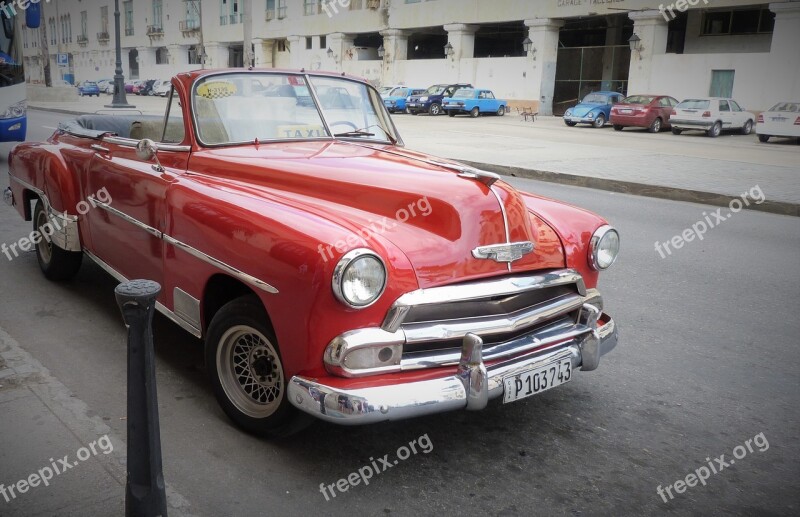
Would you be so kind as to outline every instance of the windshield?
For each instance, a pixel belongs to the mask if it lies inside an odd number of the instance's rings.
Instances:
[[[15,36],[16,27],[13,19],[6,16],[0,16],[0,50],[0,87],[23,83],[25,79],[22,64],[22,60]]]
[[[328,138],[348,138],[371,141],[392,142],[399,139],[377,92],[363,83],[341,77],[311,76],[308,83],[305,75],[268,73],[225,73],[202,78],[196,82],[193,91],[194,118],[199,140],[206,145],[240,144],[273,140],[294,140]],[[313,89],[319,102],[319,109],[311,97]]]
[[[463,88],[458,90],[454,93],[453,98],[470,98],[474,97],[474,90],[472,89],[467,88]]]
[[[645,105],[649,104],[654,100],[655,96],[646,96],[638,95],[636,96],[631,96],[626,98],[621,101],[624,104],[628,104]]]
[[[676,108],[687,109],[707,109],[709,105],[709,100],[687,99],[677,105]]]
[[[437,95],[442,94],[447,86],[448,85],[436,85],[429,87],[425,92],[425,94],[433,95]]]
[[[794,113],[800,111],[800,103],[784,102],[780,102],[767,111],[774,112],[789,112]]]
[[[599,104],[607,104],[607,96],[600,94],[592,93],[585,96],[582,102],[584,103]]]

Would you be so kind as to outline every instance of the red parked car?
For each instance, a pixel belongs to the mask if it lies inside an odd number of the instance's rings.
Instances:
[[[654,133],[670,128],[669,120],[672,109],[678,104],[677,100],[669,96],[659,95],[633,95],[625,98],[611,109],[610,120],[615,130],[620,131],[625,127],[636,127],[647,128],[649,132]]]
[[[190,334],[203,339],[208,370],[218,402],[233,421],[248,431],[269,435],[289,434],[314,417],[341,424],[362,424],[461,409],[480,410],[494,397],[509,403],[570,381],[579,370],[593,370],[617,342],[617,330],[597,287],[599,273],[615,262],[619,248],[619,233],[598,215],[554,200],[518,191],[495,174],[405,149],[377,90],[363,80],[335,74],[262,70],[209,70],[180,74],[173,79],[165,117],[84,115],[61,125],[45,144],[18,144],[9,157],[11,185],[3,197],[35,228],[31,236],[43,274],[53,280],[71,279],[86,256],[118,280],[148,278],[162,284],[157,309]],[[306,87],[314,102],[302,102],[287,85]]]

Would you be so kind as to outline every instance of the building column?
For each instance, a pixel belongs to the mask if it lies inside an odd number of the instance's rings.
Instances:
[[[343,70],[342,64],[344,60],[350,60],[353,58],[352,51],[355,37],[349,34],[339,33],[334,33],[327,36],[328,47],[333,51],[333,57],[328,58],[327,53],[327,49],[322,49],[325,54],[323,61],[323,69],[338,70]]]
[[[381,80],[383,85],[397,84],[399,81],[396,65],[397,61],[408,59],[408,32],[396,29],[390,29],[379,32],[383,39],[384,54],[383,63],[383,68]]]
[[[254,63],[256,68],[273,68],[272,57],[272,49],[274,45],[274,40],[266,40],[262,38],[253,38],[252,41],[254,48]]]
[[[172,44],[167,46],[169,54],[169,61],[171,65],[181,66],[189,64],[188,53],[189,45],[184,45]]]
[[[140,76],[143,72],[143,69],[148,68],[156,64],[156,47],[136,47],[138,54],[138,60]]]
[[[472,82],[475,80],[472,73],[467,77],[461,77],[461,63],[463,59],[471,59],[474,57],[475,33],[479,27],[465,24],[449,24],[443,27],[448,33],[448,42],[453,48],[453,55],[447,58],[450,62],[450,69],[452,70],[454,79],[460,82]]]
[[[559,32],[564,23],[562,19],[538,18],[537,19],[525,20],[524,24],[529,28],[528,38],[532,41],[531,56],[532,62],[530,76],[532,98],[539,101],[538,111],[542,115],[552,115],[558,50]]]
[[[206,61],[206,68],[227,68],[229,60],[229,50],[227,45],[216,42],[211,43],[204,43],[205,51],[207,56]]]
[[[770,10],[775,13],[775,22],[773,30],[769,60],[770,64],[770,79],[764,83],[768,94],[763,96],[770,102],[795,99],[800,88],[800,61],[797,57],[797,50],[800,46],[800,2],[769,3]],[[769,105],[753,108],[769,109]]]
[[[640,39],[640,51],[631,51],[628,85],[627,92],[648,92],[658,90],[658,85],[652,83],[652,76],[653,56],[666,54],[668,23],[661,12],[657,10],[648,10],[646,11],[635,11],[628,14],[629,18],[634,21],[634,32]]]
[[[291,35],[286,38],[287,43],[290,56],[290,68],[302,68],[300,55],[301,47],[301,37],[296,35]]]
[[[617,90],[611,82],[614,77],[614,71],[617,66],[617,60],[620,59],[617,48],[615,47],[622,38],[623,26],[620,24],[613,24],[606,29],[605,43],[606,47],[604,51],[601,90]]]

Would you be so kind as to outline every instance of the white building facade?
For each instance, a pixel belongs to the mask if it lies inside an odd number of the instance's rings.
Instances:
[[[125,78],[164,79],[191,69],[235,67],[248,63],[258,67],[341,71],[366,78],[377,85],[396,84],[424,87],[434,83],[465,82],[494,90],[498,96],[537,107],[542,114],[558,113],[590,91],[602,89],[634,93],[659,93],[681,98],[711,95],[733,96],[749,109],[764,110],[778,100],[800,100],[800,0],[757,4],[750,0],[677,0],[667,5],[648,0],[328,0],[120,0],[122,61]],[[114,72],[114,2],[110,0],[42,0],[43,23],[39,29],[24,29],[26,68],[30,82],[45,82],[45,63],[49,64],[50,78],[71,80],[111,78]]]

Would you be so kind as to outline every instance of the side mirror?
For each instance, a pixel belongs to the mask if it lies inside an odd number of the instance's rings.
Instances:
[[[164,172],[164,168],[160,163],[157,156],[158,146],[152,139],[141,139],[136,146],[136,151],[137,157],[143,161],[155,160],[156,164],[151,167],[157,172]]]

